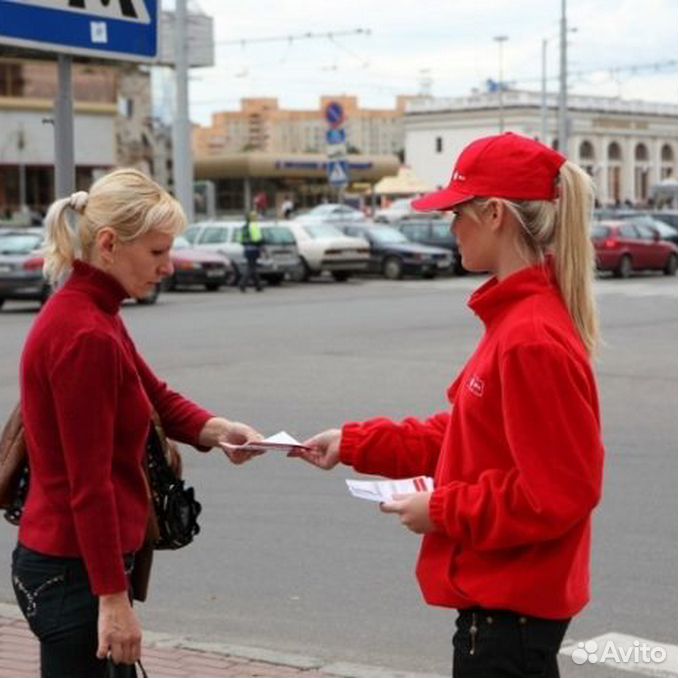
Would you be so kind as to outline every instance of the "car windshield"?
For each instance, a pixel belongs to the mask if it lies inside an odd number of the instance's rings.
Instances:
[[[190,226],[185,232],[183,237],[190,243],[194,242],[201,227],[197,226]]]
[[[192,247],[191,243],[183,236],[176,236],[173,242],[172,249],[178,250],[187,249]]]
[[[335,210],[337,206],[333,204],[322,204],[314,207],[307,213],[310,215],[315,215],[319,216],[331,214]]]
[[[307,225],[303,227],[305,231],[312,239],[328,239],[340,237],[343,237],[343,233],[334,226],[327,224],[318,224],[316,225]]]
[[[11,255],[28,254],[38,249],[41,245],[43,239],[42,236],[35,234],[9,234],[0,237],[0,254]]]
[[[377,242],[382,243],[406,243],[410,242],[404,235],[395,229],[387,228],[374,228],[369,231]]]
[[[290,229],[280,226],[269,226],[261,229],[262,233],[262,238],[266,244],[281,245],[292,245],[296,244],[294,236]]]

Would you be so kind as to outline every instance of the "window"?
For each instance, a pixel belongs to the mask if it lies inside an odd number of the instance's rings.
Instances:
[[[638,143],[635,149],[635,161],[647,161],[649,157],[648,150],[644,144]]]
[[[434,239],[439,240],[448,240],[452,237],[451,228],[451,224],[448,222],[444,222],[442,223],[437,223],[432,226],[432,234]]]
[[[621,237],[629,239],[638,239],[638,234],[634,226],[630,224],[625,224],[619,228],[619,232]]]
[[[226,242],[228,233],[226,229],[218,227],[207,227],[203,232],[200,242],[204,244],[217,244]]]
[[[404,235],[411,240],[418,242],[427,239],[429,234],[429,229],[427,224],[421,224],[410,223],[402,226],[401,230]]]
[[[657,233],[654,229],[648,226],[637,224],[636,228],[639,233],[642,240],[650,241],[654,241]]]
[[[585,140],[581,143],[579,153],[581,159],[592,160],[594,159],[594,150],[593,146],[590,142]]]
[[[443,141],[442,137],[439,136],[435,138],[435,147],[436,153],[442,153],[443,151]]]
[[[200,228],[196,226],[194,226],[187,229],[184,234],[184,238],[190,243],[194,243],[198,235]]]
[[[661,160],[665,162],[672,162],[674,158],[673,148],[668,144],[664,144],[661,149]]]
[[[622,160],[622,153],[620,145],[616,142],[612,142],[608,147],[608,160]]]

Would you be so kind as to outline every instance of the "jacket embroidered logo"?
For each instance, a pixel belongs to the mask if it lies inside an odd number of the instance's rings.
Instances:
[[[484,390],[484,381],[477,376],[473,374],[467,383],[467,387],[469,391],[478,397],[482,397]]]

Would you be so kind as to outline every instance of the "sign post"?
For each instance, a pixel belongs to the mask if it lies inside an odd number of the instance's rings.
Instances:
[[[55,154],[55,194],[57,198],[68,196],[75,189],[75,172],[73,124],[73,105],[71,68],[73,56],[97,57],[122,61],[153,61],[157,55],[158,0],[0,0],[0,45],[4,44],[52,53],[58,55],[58,92],[54,110]]]
[[[343,108],[339,102],[330,102],[325,109],[325,117],[329,125],[326,136],[327,170],[328,183],[337,190],[339,197],[339,202],[343,202],[343,192],[349,181],[349,167],[347,159],[346,131],[342,126],[345,119]]]

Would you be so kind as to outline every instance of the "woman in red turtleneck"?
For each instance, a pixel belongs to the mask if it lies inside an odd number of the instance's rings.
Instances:
[[[494,275],[472,295],[469,305],[485,326],[485,335],[448,392],[450,408],[422,422],[412,418],[399,422],[379,418],[326,431],[305,442],[314,449],[299,456],[325,470],[342,461],[359,471],[396,478],[425,475],[434,477],[434,491],[401,496],[381,507],[384,512],[397,514],[405,527],[424,536],[416,572],[426,602],[459,610],[454,640],[453,677],[558,677],[557,654],[569,621],[588,602],[591,514],[601,495],[603,456],[597,388],[591,365],[598,337],[593,289],[594,259],[588,231],[593,199],[589,177],[560,154],[530,139],[510,133],[476,140],[461,152],[447,188],[414,202],[419,210],[454,210],[454,226],[465,269]]]
[[[13,582],[18,602],[41,645],[41,676],[49,677],[89,678],[105,675],[108,654],[116,664],[116,676],[132,676],[141,652],[141,630],[128,596],[128,580],[135,552],[143,545],[149,504],[142,465],[152,408],[157,412],[168,435],[205,451],[223,442],[238,444],[261,437],[250,426],[216,417],[174,391],[156,376],[136,350],[118,312],[125,297],[144,298],[172,269],[169,253],[174,236],[185,227],[185,217],[177,201],[137,170],[118,170],[96,181],[89,194],[80,192],[54,203],[47,216],[46,272],[53,281],[69,276],[62,288],[49,300],[30,331],[21,360],[21,398],[31,475],[31,482],[13,561]],[[71,210],[79,215],[77,233],[66,222]],[[226,452],[236,464],[248,457],[241,452]]]

